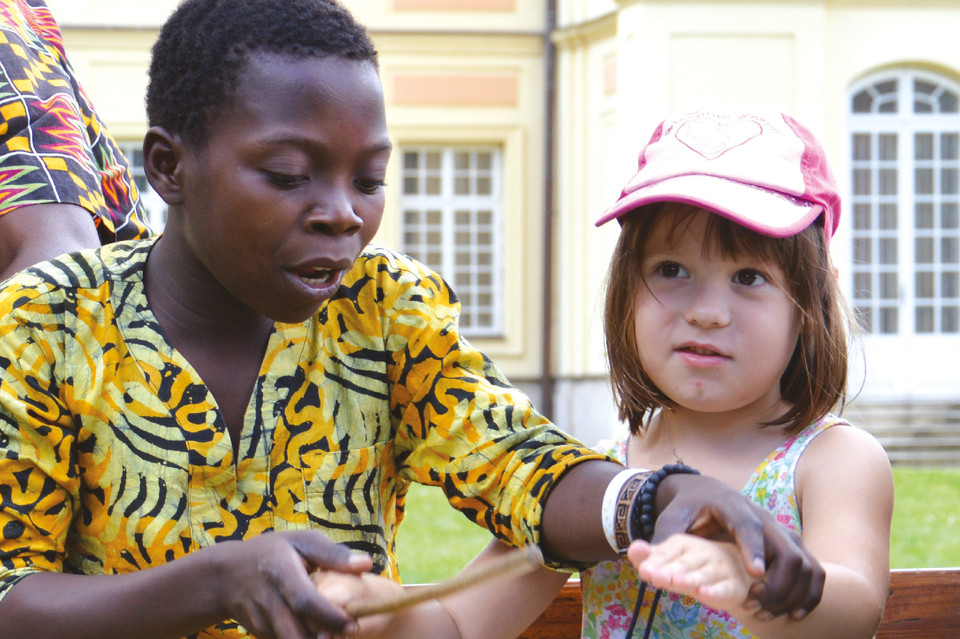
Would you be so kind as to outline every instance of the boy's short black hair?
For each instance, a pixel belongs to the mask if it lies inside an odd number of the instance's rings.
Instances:
[[[191,145],[205,145],[211,118],[232,99],[239,75],[250,56],[262,52],[298,56],[333,56],[377,64],[377,52],[364,27],[343,7],[333,0],[185,0],[166,21],[152,50],[146,106],[149,123],[179,134]]]

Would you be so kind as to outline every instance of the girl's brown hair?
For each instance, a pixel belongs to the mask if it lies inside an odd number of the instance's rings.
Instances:
[[[708,219],[704,251],[717,251],[723,257],[757,256],[778,266],[785,274],[785,287],[800,312],[802,329],[794,353],[780,381],[781,395],[791,408],[763,426],[783,425],[787,432],[795,432],[818,419],[845,400],[850,316],[843,304],[836,275],[829,258],[822,225],[814,223],[795,236],[775,238],[759,234],[717,214],[711,214]],[[645,256],[646,240],[658,224],[668,224],[668,239],[682,232],[700,207],[677,203],[658,203],[642,207],[620,218],[622,229],[609,269],[604,318],[605,339],[614,397],[618,407],[620,419],[627,422],[633,435],[641,433],[657,409],[674,407],[674,403],[657,388],[642,367],[637,350],[634,318],[637,294],[645,283],[641,267]]]

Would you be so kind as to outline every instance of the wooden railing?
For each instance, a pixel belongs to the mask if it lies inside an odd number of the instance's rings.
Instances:
[[[890,594],[876,639],[937,639],[960,638],[960,568],[945,569],[911,570],[895,570],[891,572]],[[572,581],[565,585],[554,601],[535,623],[522,635],[520,639],[580,639],[581,604],[579,582]]]

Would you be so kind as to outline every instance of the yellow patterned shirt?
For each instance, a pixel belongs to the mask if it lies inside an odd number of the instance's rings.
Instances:
[[[162,564],[219,541],[246,538],[265,531],[315,527],[333,539],[374,555],[376,570],[397,579],[395,539],[410,481],[441,486],[453,506],[501,538],[517,543],[538,541],[541,507],[553,482],[575,462],[604,457],[585,448],[551,425],[458,330],[456,298],[441,279],[410,259],[385,249],[368,248],[345,278],[337,294],[308,322],[274,326],[245,419],[237,458],[212,396],[185,358],[167,344],[145,297],[143,283],[145,261],[153,240],[120,243],[47,262],[15,275],[0,293],[0,597],[24,575],[40,570],[115,575]],[[198,635],[205,637],[246,637],[237,625],[227,622]]]

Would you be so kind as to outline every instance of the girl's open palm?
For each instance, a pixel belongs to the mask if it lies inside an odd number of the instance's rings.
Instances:
[[[628,552],[628,558],[638,571],[641,578],[652,586],[695,597],[709,607],[721,610],[742,607],[747,597],[749,588],[755,580],[748,575],[736,546],[732,543],[713,541],[686,534],[675,534],[663,542],[655,545],[640,541],[633,541]]]

